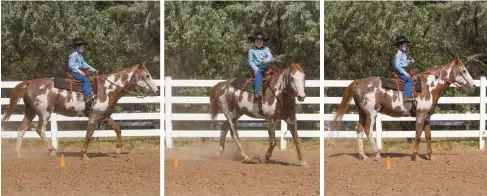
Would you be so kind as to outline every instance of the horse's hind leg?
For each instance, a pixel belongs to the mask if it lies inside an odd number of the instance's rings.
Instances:
[[[18,128],[18,134],[16,146],[16,152],[18,157],[22,156],[21,155],[21,149],[23,137],[26,131],[29,127],[33,119],[35,118],[36,114],[28,105],[25,105],[25,113],[23,121],[21,123]]]
[[[39,115],[39,121],[37,126],[36,131],[41,138],[42,139],[43,139],[45,144],[46,144],[48,149],[50,153],[49,155],[52,156],[56,156],[56,151],[51,143],[47,137],[46,138],[45,132],[47,125],[47,123],[50,117],[50,113],[44,113],[46,114]]]
[[[233,117],[227,113],[224,112],[230,127],[231,133],[232,138],[236,144],[240,152],[242,157],[244,157],[244,160],[241,162],[247,162],[251,161],[247,154],[245,152],[241,144],[239,136],[236,128],[236,124],[237,120],[240,116],[241,115],[236,115],[236,117]]]
[[[222,124],[221,128],[220,141],[219,151],[217,152],[217,156],[219,156],[223,154],[225,146],[225,142],[226,136],[230,128],[230,125],[228,121],[226,121]],[[233,133],[232,134],[233,136]]]
[[[376,143],[372,134],[373,129],[375,124],[375,121],[377,116],[377,112],[375,111],[369,111],[369,113],[366,118],[366,121],[365,132],[376,154],[376,159],[380,159],[381,158],[380,153],[380,151]]]
[[[359,154],[359,158],[361,158],[365,160],[369,159],[368,158],[364,152],[363,135],[364,128],[366,125],[366,116],[363,110],[359,107],[358,108],[359,118],[359,122],[356,126],[355,129],[357,136],[357,141]]]

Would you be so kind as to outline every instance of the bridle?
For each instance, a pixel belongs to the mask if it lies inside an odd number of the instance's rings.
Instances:
[[[273,79],[277,80],[278,79],[280,75],[282,75],[284,71],[281,69],[273,65],[269,64],[268,66],[272,68],[273,69],[277,70],[278,73],[275,75],[278,76]],[[285,88],[283,88],[282,91],[283,92],[287,94],[289,96],[294,98],[298,96],[294,94],[296,93],[290,93],[285,90]],[[275,94],[275,90],[270,86],[269,86],[270,88],[273,92],[274,96],[276,96]],[[296,85],[293,83],[290,84],[294,86],[294,89],[298,89]],[[287,84],[287,81],[286,82]]]

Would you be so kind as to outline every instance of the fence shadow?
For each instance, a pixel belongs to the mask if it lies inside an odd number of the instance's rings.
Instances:
[[[400,158],[411,157],[414,155],[411,153],[381,153],[381,157],[385,159],[388,155],[391,158]],[[337,153],[330,155],[326,156],[332,158],[334,157],[349,156],[353,157],[357,159],[361,159],[358,152],[354,153]],[[434,156],[439,155],[460,155],[457,153],[453,153],[455,154],[449,153],[448,154],[442,153],[433,153]],[[367,157],[371,158],[375,158],[375,153],[365,153]],[[426,160],[426,154],[424,153],[419,153],[419,157],[422,159]]]
[[[108,157],[118,158],[118,156],[114,152],[112,153],[87,153],[87,155],[89,158],[93,158]],[[59,154],[64,154],[65,157],[77,157],[81,158],[82,156],[81,152],[59,152],[56,154],[61,155]],[[129,152],[122,152],[121,155],[125,155],[129,154]]]

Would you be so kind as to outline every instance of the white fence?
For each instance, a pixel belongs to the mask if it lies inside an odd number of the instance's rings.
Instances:
[[[165,126],[166,148],[173,148],[173,137],[220,137],[220,130],[184,130],[172,131],[172,121],[211,121],[210,113],[172,113],[172,104],[209,104],[210,100],[208,95],[196,97],[192,96],[172,96],[172,87],[211,87],[223,80],[172,80],[171,77],[166,77],[164,86],[165,90],[165,95],[164,99],[165,103]],[[268,138],[268,134],[267,130],[239,130],[239,137],[263,137]],[[286,149],[286,144],[285,137],[291,137],[291,134],[287,130],[287,125],[282,120],[280,132],[276,130],[276,135],[281,137],[281,149]],[[297,121],[319,121],[320,114],[297,114]],[[299,137],[320,137],[320,134],[318,130],[300,130],[298,126]],[[319,104],[319,97],[307,97],[304,102],[298,102],[298,104]],[[319,88],[319,80],[308,80],[306,83],[306,87],[312,87]],[[243,115],[239,120],[252,121],[264,121],[261,119],[254,119]],[[217,116],[216,120],[222,121],[227,119],[221,113]],[[226,137],[230,137],[228,133]]]
[[[50,117],[51,127],[51,131],[46,131],[46,136],[51,138],[54,147],[57,148],[58,144],[58,137],[67,137],[72,138],[85,137],[86,133],[86,130],[76,130],[62,131],[58,130],[58,126],[57,122],[64,121],[62,122],[71,121],[87,121],[88,118],[84,117],[68,117],[52,113],[51,118]],[[111,117],[115,120],[160,120],[160,113],[114,113]],[[160,96],[155,96],[153,97],[146,97],[142,98],[132,97],[123,97],[119,99],[118,104],[131,104],[154,103],[160,103]],[[160,129],[141,129],[137,130],[122,130],[122,136],[160,136],[161,132]],[[95,130],[93,137],[116,137],[114,130]],[[2,128],[2,138],[16,138],[18,134],[17,129],[13,130],[3,130],[6,128]],[[2,89],[9,88],[13,88],[21,82],[18,81],[6,81],[1,83]],[[8,121],[12,122],[19,122],[23,120],[23,114],[13,114]],[[39,138],[39,135],[34,131],[27,131],[23,138]],[[1,98],[1,105],[9,105],[10,98]],[[22,98],[17,105],[24,105]],[[155,80],[159,87],[160,85],[160,80]],[[33,121],[37,121],[39,117],[35,117]],[[35,130],[35,126],[31,129]]]
[[[480,87],[480,97],[440,97],[438,104],[480,104],[480,113],[475,113],[433,114],[431,117],[431,121],[479,121],[480,125],[478,130],[465,130],[443,131],[438,131],[432,130],[432,137],[479,137],[479,149],[485,149],[485,142],[483,137],[487,137],[485,130],[487,117],[486,112],[486,102],[487,104],[486,90],[487,84],[486,77],[481,77],[481,79],[476,81],[476,87]],[[415,138],[415,130],[403,131],[384,131],[382,128],[382,121],[415,121],[415,118],[407,117],[395,118],[380,114],[377,118],[376,123],[376,128],[373,134],[376,138],[379,148],[382,148],[382,138],[404,138],[408,137]],[[348,131],[341,130],[335,131],[330,131],[325,127],[325,138],[356,138],[357,136],[354,130]],[[325,80],[325,84],[324,87],[346,87],[353,81],[349,80]],[[325,104],[340,104],[342,97],[324,97],[323,100]],[[359,117],[358,114],[345,114],[342,121],[358,121]],[[331,121],[333,117],[333,113],[324,114],[325,125]],[[355,112],[357,111],[350,110],[348,112]],[[455,88],[452,84],[451,88]],[[424,137],[424,133],[423,131],[422,137]],[[351,104],[354,104],[352,99]]]

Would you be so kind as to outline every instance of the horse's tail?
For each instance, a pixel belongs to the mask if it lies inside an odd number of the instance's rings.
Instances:
[[[25,93],[25,88],[29,85],[30,81],[24,81],[16,86],[11,92],[10,99],[10,104],[5,114],[2,119],[2,122],[8,120],[15,110],[15,109],[20,98],[23,98]]]
[[[219,112],[220,111],[220,107],[218,103],[217,92],[220,88],[221,90],[220,83],[216,84],[211,90],[210,95],[211,115],[211,119],[214,120],[215,120],[216,116]]]
[[[334,116],[334,118],[331,125],[331,129],[338,128],[339,128],[339,123],[338,121],[342,119],[345,113],[348,109],[355,87],[357,85],[358,81],[359,80],[354,80],[345,90],[342,99],[341,103],[338,107]]]

